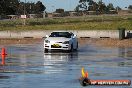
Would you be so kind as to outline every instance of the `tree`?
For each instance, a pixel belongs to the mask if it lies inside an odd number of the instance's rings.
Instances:
[[[82,4],[78,5],[79,8],[83,8],[81,9],[87,10],[87,2],[89,1],[85,0],[81,0],[78,2]]]
[[[18,9],[17,8],[19,4],[19,0],[1,0],[0,3],[0,14],[10,15],[11,14],[15,15]]]
[[[3,4],[4,4],[3,8],[6,15],[8,15],[13,14],[13,15],[17,14],[17,10],[19,10],[17,8],[19,4],[19,1],[17,0],[2,0],[4,1]]]
[[[98,4],[98,9],[99,13],[101,13],[102,14],[107,12],[107,9],[105,3],[104,3],[101,1],[99,1]]]
[[[27,2],[28,3],[22,2],[19,1],[21,0],[0,0],[0,15],[20,15],[25,13],[26,14],[30,14],[35,13],[33,14],[41,13],[47,8],[41,3],[43,2],[38,1],[37,3]]]
[[[111,10],[115,10],[115,9],[112,3],[109,3],[107,6],[108,9]]]
[[[79,11],[79,9],[80,5],[77,5],[75,9],[73,10],[77,12]]]
[[[36,4],[32,2],[27,2],[26,5],[26,10],[27,14],[35,14],[35,10]]]
[[[121,10],[123,10],[118,6],[115,8],[117,12]]]
[[[98,3],[92,0],[80,0],[79,3],[81,3],[80,6],[80,8],[84,8],[84,10],[93,11],[99,11],[100,13],[104,12],[105,8],[106,10],[106,5],[101,1],[98,2]]]
[[[47,8],[41,3],[43,2],[38,1],[35,6],[35,13],[41,13]]]
[[[3,6],[2,8],[3,1],[1,0],[0,3],[0,16],[3,12]]]
[[[96,11],[98,14],[98,12],[102,14],[104,13],[108,13],[112,11],[116,10],[113,5],[114,4],[110,3],[106,6],[104,2],[101,1],[103,0],[99,0],[99,2],[95,2],[94,0],[79,0],[80,6],[79,4],[76,8],[78,11],[78,8],[82,8],[82,10],[86,11],[84,10],[92,11]],[[118,8],[119,10],[122,8]]]
[[[0,15],[2,15],[6,13],[6,7],[5,3],[7,3],[3,0],[1,0],[0,3]]]
[[[129,4],[128,9],[132,10],[132,5],[130,5]]]
[[[61,9],[56,9],[56,13],[64,13],[64,9],[63,9],[59,8]]]
[[[91,11],[96,11],[98,8],[98,4],[96,2],[92,1],[91,1],[87,4],[89,5],[88,10]]]

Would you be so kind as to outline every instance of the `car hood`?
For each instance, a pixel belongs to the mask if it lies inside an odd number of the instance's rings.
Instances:
[[[59,42],[70,41],[71,39],[71,38],[59,37],[49,37],[44,40],[47,40],[55,42]]]

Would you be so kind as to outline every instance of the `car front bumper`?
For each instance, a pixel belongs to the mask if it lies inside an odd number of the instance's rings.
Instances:
[[[70,50],[71,48],[70,44],[66,44],[58,43],[44,43],[44,49],[53,50]]]

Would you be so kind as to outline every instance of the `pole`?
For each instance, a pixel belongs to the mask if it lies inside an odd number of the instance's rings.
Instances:
[[[53,19],[54,7],[54,6],[52,6],[52,17]]]
[[[45,11],[43,11],[43,18],[45,18]]]
[[[24,17],[26,14],[26,0],[25,0],[24,7]],[[23,25],[26,25],[26,18],[22,18],[25,19],[23,21]]]
[[[103,16],[104,12],[103,14],[103,8],[101,8],[102,20],[103,23]],[[103,3],[102,0],[100,0],[102,6]]]

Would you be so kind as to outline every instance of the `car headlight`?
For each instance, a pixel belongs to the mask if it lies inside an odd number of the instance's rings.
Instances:
[[[45,40],[45,43],[50,43],[50,41],[49,40]]]
[[[69,41],[65,41],[65,42],[62,43],[64,44],[69,44]]]

